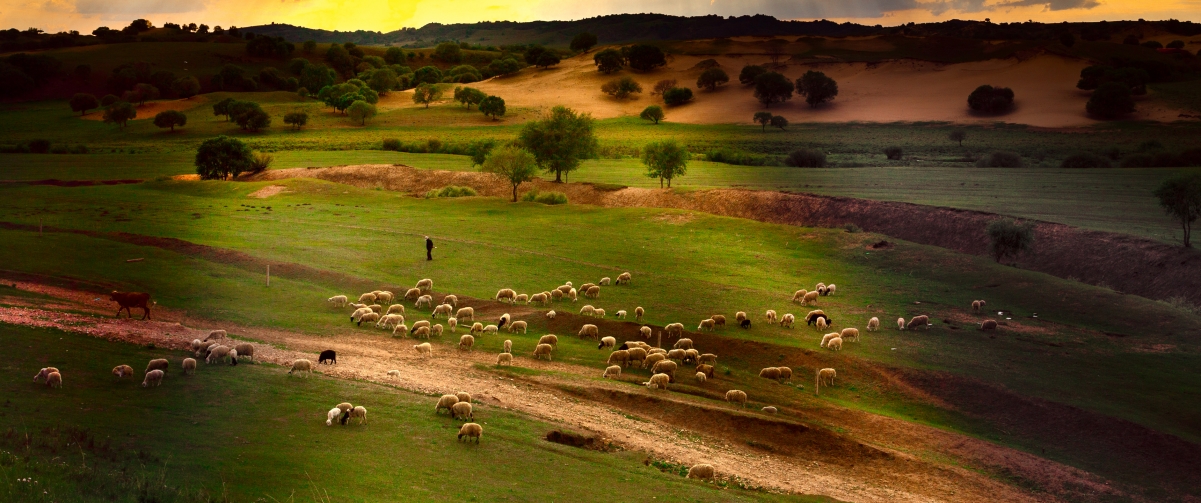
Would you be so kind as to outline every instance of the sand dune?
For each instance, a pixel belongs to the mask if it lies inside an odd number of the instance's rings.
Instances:
[[[912,60],[899,60],[876,64],[831,62],[789,64],[782,72],[794,80],[810,69],[822,71],[839,81],[840,94],[836,100],[814,110],[798,96],[786,104],[774,106],[769,110],[794,122],[887,122],[946,121],[962,123],[989,123],[999,121],[1046,127],[1088,126],[1099,122],[1087,116],[1084,110],[1089,94],[1074,88],[1080,72],[1089,63],[1050,55],[1042,55],[1025,60],[1009,59],[946,65]],[[744,65],[768,63],[763,56],[723,56],[715,58],[731,76],[732,83],[712,93],[695,89],[695,81],[701,70],[692,69],[703,57],[676,55],[665,69],[641,75],[627,71],[607,76],[596,71],[589,54],[567,59],[558,67],[546,70],[528,69],[515,76],[499,78],[476,84],[483,91],[503,97],[509,107],[547,108],[561,104],[605,118],[637,114],[646,106],[663,102],[648,94],[656,81],[676,78],[682,86],[694,88],[695,102],[667,110],[668,120],[687,123],[750,123],[754,113],[764,109],[753,96],[752,88],[737,83],[737,74]],[[1016,109],[1002,116],[978,116],[966,107],[966,97],[976,87],[983,84],[1006,86],[1016,91]],[[644,87],[644,93],[635,99],[619,101],[600,92],[600,86],[609,79],[630,74]],[[1175,121],[1180,112],[1160,103],[1151,96],[1141,98],[1134,120]]]

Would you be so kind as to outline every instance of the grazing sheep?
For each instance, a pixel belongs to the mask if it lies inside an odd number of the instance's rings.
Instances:
[[[697,328],[698,332],[708,331],[713,332],[715,325],[715,321],[711,318],[701,321]]]
[[[668,359],[668,355],[663,353],[650,353],[645,356],[642,363],[641,368],[645,368],[652,367],[660,361]]]
[[[508,331],[511,333],[519,331],[523,334],[527,334],[527,325],[528,325],[526,321],[519,320],[512,322],[509,326]]]
[[[697,372],[694,376],[695,380],[699,382],[700,383],[704,383],[707,379],[707,375],[703,372]]]
[[[457,303],[458,301],[457,296],[452,294],[447,294],[449,295],[445,295],[441,302],[443,304],[448,304],[454,307],[457,307]]]
[[[358,303],[366,304],[370,304],[375,302],[377,296],[373,293],[363,293],[358,299]]]
[[[364,315],[360,317],[357,326],[362,326],[363,323],[373,323],[378,322],[381,317],[378,313],[373,312]]]
[[[420,355],[423,355],[427,357],[432,357],[432,347],[430,343],[426,342],[414,346],[415,351]]]
[[[668,359],[679,360],[683,361],[686,356],[686,351],[683,349],[677,349],[679,348],[667,351],[666,355]]]
[[[478,444],[483,432],[482,426],[476,423],[465,423],[460,429],[457,439],[462,441],[464,437],[468,437],[468,442],[473,436]]]
[[[826,287],[825,296],[829,296],[834,294],[836,290],[836,286],[835,284],[831,284]]]
[[[529,304],[529,295],[527,294],[518,294],[514,300],[515,303],[525,304]]]
[[[455,317],[460,320],[467,321],[474,321],[474,311],[472,307],[465,307],[457,310]]]
[[[661,389],[666,390],[671,380],[669,376],[665,374],[655,374],[650,377],[648,382],[644,383],[648,388],[655,389]]]
[[[827,319],[827,323],[829,323],[829,319],[822,309],[816,309],[809,312],[806,316],[806,321],[807,325],[814,325],[817,319],[823,317]]]
[[[715,471],[713,466],[708,464],[698,464],[691,467],[689,470],[686,478],[692,479],[709,480],[713,480],[715,477]]]
[[[497,325],[495,325],[489,324],[484,327],[483,332],[483,333],[495,335],[498,331],[499,329]]]
[[[551,300],[554,301],[561,301],[565,294],[561,291],[557,289],[550,292]]]
[[[440,337],[443,333],[444,329],[443,325],[439,324],[434,324],[430,329],[430,335]]]
[[[365,407],[361,406],[355,406],[352,410],[348,411],[347,417],[343,418],[343,423],[345,425],[347,420],[357,418],[359,419],[359,425],[365,424],[367,411]]]
[[[470,421],[474,419],[473,415],[472,404],[461,401],[454,404],[451,408],[452,419],[458,419],[466,421]]]
[[[620,319],[625,319],[628,313],[624,310],[618,310],[615,314],[615,318]]]
[[[567,297],[573,302],[577,301],[578,299],[578,294],[577,289],[573,288],[568,292]]]
[[[802,300],[801,305],[816,305],[819,294],[820,293],[816,291],[806,293]]]
[[[383,308],[382,305],[378,304],[372,304],[366,307],[370,309],[371,309],[373,313],[379,314],[383,312]]]
[[[511,354],[512,345],[512,341],[510,340],[505,340],[503,344],[503,353],[509,353]]]
[[[875,331],[879,329],[880,321],[878,317],[872,317],[867,324],[866,331]]]
[[[407,337],[410,330],[408,326],[402,323],[395,326],[392,332],[392,336],[396,337],[398,333],[402,337]]]
[[[206,344],[199,339],[193,339],[190,344],[191,349],[195,352],[197,352]]]
[[[298,373],[302,374],[307,371],[310,376],[312,373],[312,364],[310,360],[304,359],[296,359],[292,364],[288,374],[291,375],[294,373]]]
[[[458,326],[457,320],[458,319],[454,317],[450,317],[447,321],[447,325],[450,330],[452,333],[456,332],[457,324]]]
[[[331,365],[336,364],[336,351],[332,350],[324,350],[319,354],[318,363],[321,364],[329,364]]]
[[[747,399],[747,395],[744,391],[738,390],[728,390],[725,396],[726,401],[732,403],[737,403],[741,405],[741,406],[745,406]]]
[[[744,319],[739,324],[740,328],[745,329],[750,329],[752,325],[752,323],[750,319]]]
[[[338,404],[335,408],[339,409],[343,413],[351,410],[355,407],[351,403],[347,402],[343,402]]]
[[[768,324],[774,324],[777,320],[777,312],[770,309],[766,311],[765,316]]]
[[[433,308],[433,300],[432,296],[428,295],[422,295],[415,301],[415,308],[427,307],[428,308]]]
[[[464,334],[460,339],[458,349],[462,351],[465,350],[470,351],[473,346],[475,342],[475,338],[469,334]]]
[[[197,361],[192,358],[185,358],[182,363],[182,367],[184,375],[190,375],[195,373],[197,368]],[[127,366],[123,366],[131,372],[133,371]],[[114,373],[117,371],[114,369]]]
[[[388,314],[383,316],[382,316],[376,324],[376,328],[386,329],[390,328],[395,329],[396,326],[405,322],[403,315],[395,314]]]
[[[389,370],[387,373],[388,377],[399,378],[401,374],[399,370]]]
[[[128,365],[119,365],[114,367],[111,373],[117,377],[120,378],[128,377],[133,375],[133,368]],[[35,376],[35,382],[39,379]],[[193,362],[196,360],[192,360]]]
[[[212,330],[209,334],[204,340],[204,341],[225,339],[227,336],[227,332],[224,330]]]
[[[618,365],[609,365],[602,374],[602,378],[618,377],[621,373],[622,367]]]
[[[473,401],[469,392],[462,391],[454,393],[461,403],[462,402],[469,403]]]
[[[695,370],[700,373],[704,373],[708,378],[713,378],[715,368],[713,365],[705,364],[699,364]]]
[[[370,308],[365,307],[356,309],[351,315],[349,319],[353,322],[357,322],[361,317],[374,312]]]
[[[839,337],[840,333],[829,333],[824,335],[819,346],[820,347],[825,347],[831,338]]]
[[[629,360],[631,365],[637,362],[641,365],[646,359],[648,354],[646,350],[642,348],[637,347],[633,348],[627,349],[630,355],[630,359]]]
[[[717,360],[717,355],[709,353],[704,354],[700,354],[698,358],[698,365],[703,364],[707,364],[714,365]]]
[[[648,326],[644,326],[640,328],[640,333],[644,338],[648,339],[651,337],[652,333],[652,329]]]
[[[808,291],[804,289],[796,290],[791,300],[794,303],[799,301],[803,302],[805,296],[807,295]]]
[[[441,396],[436,405],[435,410],[435,414],[439,414],[441,410],[445,409],[448,414],[453,414],[452,407],[459,402],[458,397],[452,394],[446,394]]]
[[[971,311],[979,313],[982,309],[986,303],[984,300],[974,300],[971,305],[973,310]]]
[[[546,344],[554,346],[558,344],[558,339],[556,335],[552,334],[548,334],[543,336],[539,339],[538,344]]]
[[[533,352],[533,356],[537,359],[541,359],[542,355],[546,357],[548,361],[553,361],[551,352],[552,353],[553,347],[549,344],[538,344]]]
[[[614,350],[610,355],[606,363],[608,365],[618,365],[625,366],[629,364],[630,354],[628,350]]]
[[[551,319],[553,320],[556,316],[556,312],[553,310],[551,310],[546,313],[546,318]]]
[[[996,330],[998,325],[997,321],[989,319],[991,320],[986,320],[981,323],[980,330],[987,331]]]
[[[823,295],[826,288],[826,284],[820,282],[815,286],[815,290]]]
[[[409,288],[406,292],[403,298],[408,301],[416,301],[422,294],[422,290],[415,288]]]
[[[738,311],[735,315],[735,319],[737,323],[741,323],[742,321],[747,319],[747,317],[746,313],[742,311]]]
[[[724,328],[726,325],[726,317],[723,315],[717,314],[711,316],[710,319],[712,319],[714,323],[714,328]]]
[[[595,310],[594,306],[590,305],[584,305],[581,309],[579,313],[582,316],[595,316]]]
[[[529,302],[544,306],[548,302],[548,298],[549,294],[537,293],[530,296]]]
[[[592,298],[594,299],[599,298],[600,290],[600,286],[590,286],[586,291],[585,296],[588,298]]]
[[[48,387],[55,388],[62,388],[62,376],[60,372],[54,371],[56,372],[49,372],[46,376],[46,383]]]
[[[815,324],[818,331],[822,331],[828,328],[829,326],[827,323],[827,318],[823,317],[818,317]]]
[[[596,308],[595,310],[594,308],[594,316],[601,318],[603,318],[607,315],[605,310],[600,308]]]
[[[392,292],[388,291],[384,291],[377,294],[376,302],[382,304],[390,304],[396,296]]]
[[[781,327],[788,328],[792,328],[795,322],[795,316],[790,313],[786,313],[781,317],[780,321]]]
[[[343,295],[337,295],[327,299],[327,303],[331,303],[337,307],[344,307],[349,302],[347,296]]]
[[[357,303],[350,303],[347,305],[357,310],[358,309],[368,307],[368,305],[367,304]]]
[[[766,406],[761,409],[765,414],[773,415],[777,414],[778,410],[776,407],[772,406]]]
[[[145,374],[144,380],[141,386],[145,388],[146,387],[157,386],[161,385],[165,373],[161,370],[151,370]],[[56,375],[59,373],[56,372],[51,375]]]
[[[415,338],[420,338],[429,339],[430,337],[431,330],[429,326],[423,326],[412,329],[411,335]]]
[[[929,317],[926,315],[922,315],[912,318],[906,325],[906,330],[912,330],[918,327],[922,327],[928,330],[929,328]]]
[[[556,289],[565,295],[571,290],[573,286],[571,282],[569,281]]]
[[[517,295],[515,291],[509,288],[505,288],[498,291],[494,299],[495,300],[503,302],[509,302],[511,303],[515,301]]]
[[[815,378],[815,394],[820,396],[820,385],[825,383],[829,386],[833,386],[836,375],[835,369],[831,368],[825,368],[817,371]]]
[[[422,292],[428,292],[432,290],[433,286],[433,280],[426,278],[418,281],[415,286],[418,289]]]
[[[644,308],[643,308],[639,306],[635,308],[635,320],[640,323],[643,316],[644,316],[645,312]]]
[[[791,368],[787,367],[777,367],[780,373],[780,379],[786,381],[791,381],[792,376],[793,372]]]
[[[677,340],[673,347],[673,348],[678,349],[689,349],[693,348],[693,341],[689,338],[682,338]]]
[[[598,284],[601,286],[609,286],[612,280],[608,277],[602,277]]]
[[[898,330],[905,330],[906,324],[904,318],[898,318],[897,321]]]
[[[698,350],[694,349],[685,350],[685,355],[682,362],[686,364],[688,363],[697,364],[700,354]]]
[[[335,407],[330,409],[327,413],[327,417],[326,426],[332,426],[334,420],[339,416],[343,414],[343,412],[339,407]]]
[[[441,304],[434,308],[431,314],[431,318],[437,318],[440,316],[444,316],[450,318],[454,308],[449,304]]]
[[[684,331],[684,327],[682,323],[672,323],[664,327],[665,332],[669,338],[674,337],[682,337]]]
[[[843,339],[840,337],[835,337],[830,339],[827,343],[826,347],[831,350],[840,351],[842,346]]]
[[[584,324],[577,335],[581,338],[587,337],[599,340],[599,331],[597,326],[592,324]]]
[[[780,370],[775,367],[769,367],[761,369],[758,377],[770,379],[778,381],[780,378]]]
[[[597,349],[609,348],[613,348],[616,344],[616,338],[609,336],[601,338]]]
[[[853,339],[857,342],[860,334],[858,328],[844,328],[841,332],[840,337],[845,340]]]
[[[158,359],[153,359],[149,361],[144,372],[149,372],[156,369],[165,371],[164,373],[168,370],[169,366],[169,360],[160,358]]]
[[[632,278],[631,274],[628,272],[623,272],[617,277],[616,284],[619,285],[628,284],[631,282]]]
[[[469,333],[474,335],[477,334],[482,335],[484,330],[484,325],[480,322],[475,322],[470,329]]]
[[[663,360],[655,363],[651,368],[652,374],[664,374],[668,375],[671,381],[674,382],[674,374],[678,367],[674,361],[667,360]]]
[[[591,288],[598,285],[596,285],[592,283],[586,283],[577,288],[579,292],[585,292],[589,290]]]
[[[390,304],[385,314],[391,315],[392,314],[398,314],[405,315],[405,308],[403,304]]]
[[[507,352],[503,352],[498,354],[496,364],[498,366],[502,365],[511,366],[512,362],[512,354]]]

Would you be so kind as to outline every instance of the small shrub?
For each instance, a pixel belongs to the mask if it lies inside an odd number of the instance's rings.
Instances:
[[[36,139],[29,142],[28,146],[29,152],[34,153],[40,154],[44,154],[49,152],[51,148],[51,141],[44,139]]]
[[[426,152],[431,153],[437,153],[441,151],[443,146],[442,142],[436,138],[431,138],[426,141]]]
[[[799,149],[790,153],[785,160],[786,165],[794,167],[826,167],[827,163],[825,154],[818,151],[807,149]]]
[[[447,186],[440,189],[435,189],[428,191],[425,195],[426,198],[449,198],[475,196],[478,195],[476,191],[470,187],[456,186]]]
[[[886,155],[888,160],[901,160],[903,157],[903,148],[896,146],[891,146],[884,149]]]
[[[671,106],[678,106],[693,100],[693,93],[691,89],[687,88],[676,87],[668,90],[663,93],[663,99],[666,105]]]
[[[722,148],[709,151],[703,155],[703,160],[736,165],[755,166],[778,166],[779,162],[776,157]]]
[[[1108,158],[1089,153],[1079,153],[1070,156],[1061,163],[1061,168],[1083,169],[1092,168],[1111,168],[1111,163]]]
[[[550,205],[566,204],[568,200],[567,196],[561,192],[540,192],[536,189],[526,192],[521,198],[521,200],[527,202],[535,202]]]
[[[399,139],[392,138],[382,140],[382,149],[390,151],[400,151],[401,147],[401,143]]]
[[[252,173],[260,173],[267,170],[275,159],[271,155],[262,153],[255,153],[250,162],[250,167],[249,171]]]
[[[976,167],[1005,167],[1014,168],[1023,166],[1022,158],[1019,154],[1011,152],[997,151],[983,157],[976,162]]]

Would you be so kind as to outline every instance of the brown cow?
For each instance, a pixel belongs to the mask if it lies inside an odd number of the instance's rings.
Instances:
[[[132,318],[132,313],[131,308],[135,307],[142,308],[144,312],[143,320],[149,319],[150,313],[149,301],[150,297],[148,293],[132,292],[124,292],[112,291],[110,299],[118,303],[120,307],[116,315],[119,319],[120,312],[126,311],[129,317]]]

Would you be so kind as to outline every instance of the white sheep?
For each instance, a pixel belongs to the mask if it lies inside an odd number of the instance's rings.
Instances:
[[[996,330],[998,325],[997,321],[989,319],[982,322],[980,326],[980,330],[985,331]]]
[[[508,331],[511,333],[518,331],[523,334],[527,334],[527,322],[522,320],[518,320],[513,322],[509,324]]]
[[[506,352],[498,354],[496,364],[497,366],[504,365],[508,366],[512,364],[512,354]]]
[[[538,344],[546,344],[556,346],[558,342],[557,336],[553,334],[548,334],[543,336],[539,339]]]
[[[605,310],[600,308],[596,308],[594,311],[594,316],[601,318],[603,318],[607,315]]]
[[[505,340],[503,344],[503,352],[505,353],[509,353],[511,354],[512,345],[512,341],[510,340]]]
[[[225,339],[227,336],[227,332],[224,330],[212,330],[209,334],[204,340],[204,341]]]
[[[415,301],[422,295],[422,291],[417,288],[409,288],[406,292],[403,298],[410,301]]]
[[[622,368],[620,365],[609,365],[604,371],[601,378],[609,378],[616,377],[620,376]]]
[[[761,409],[764,413],[772,415],[777,414],[778,410],[776,407],[772,406],[766,406]]]
[[[405,322],[404,316],[399,314],[388,314],[381,317],[379,321],[375,324],[377,328],[386,329],[390,328],[394,329],[397,325],[406,323]]]
[[[602,286],[609,286],[611,281],[612,280],[608,277],[602,277],[598,284]]]
[[[498,331],[499,330],[498,326],[493,324],[488,324],[490,325],[485,326],[483,330],[483,333],[495,335]]]
[[[436,337],[440,337],[443,333],[444,329],[443,325],[439,324],[434,324],[430,329],[430,335]]]
[[[552,319],[552,320],[556,317],[556,313],[554,310],[550,310],[545,315],[547,319]]]
[[[211,363],[222,360],[227,357],[232,349],[224,345],[217,345],[211,349],[206,359],[206,363]]]
[[[474,419],[473,414],[473,408],[471,404],[463,401],[460,401],[451,406],[451,414],[453,419],[460,419],[466,421],[470,421]]]
[[[819,294],[816,290],[805,294],[802,300],[801,305],[816,305]]]
[[[928,330],[930,326],[929,321],[929,317],[926,315],[921,315],[910,319],[910,320],[906,325],[906,330],[912,330],[920,327]]]
[[[494,299],[495,300],[503,302],[509,302],[511,303],[515,301],[517,295],[515,291],[508,288],[504,288],[500,290],[499,289]]]
[[[482,335],[484,330],[484,325],[480,322],[475,322],[469,330],[469,333],[473,335]]]
[[[710,317],[714,322],[714,328],[724,328],[726,325],[726,319],[724,315],[717,314]]]
[[[815,394],[820,396],[820,386],[824,383],[831,386],[834,384],[834,380],[836,376],[836,371],[832,368],[825,368],[817,371],[815,378]]]
[[[780,321],[781,327],[788,328],[792,328],[795,322],[795,316],[791,313],[786,313],[781,317]]]
[[[607,336],[600,339],[600,342],[597,349],[609,348],[613,348],[616,344],[616,339],[611,336]]]
[[[457,301],[458,303],[457,295],[449,294],[444,296],[441,303],[444,304],[449,304],[457,308]]]
[[[805,296],[807,295],[808,291],[804,289],[796,290],[791,300],[794,303],[799,301],[803,302]]]
[[[427,326],[419,326],[421,327],[416,327],[412,330],[411,334],[414,338],[425,339],[429,339],[431,332],[431,327]]]
[[[904,318],[898,318],[897,321],[898,330],[905,330],[906,323],[905,322]]]
[[[730,403],[738,403],[743,406],[745,406],[747,399],[747,395],[744,391],[738,390],[728,390],[725,396],[726,401]]]
[[[388,370],[387,374],[389,377],[398,378],[399,378],[401,374],[399,370],[392,369],[394,370]]]
[[[737,323],[741,323],[742,321],[747,319],[747,316],[745,312],[741,311],[737,311],[735,314],[735,318]]]
[[[445,394],[441,396],[436,404],[435,410],[435,414],[439,414],[441,410],[445,409],[448,414],[453,414],[452,407],[459,402],[457,395],[449,394]]]
[[[697,364],[700,365],[702,364],[715,365],[718,357],[714,354],[708,353],[698,355]]]
[[[337,307],[345,307],[349,301],[346,295],[337,295],[327,299],[327,303],[331,303]]]
[[[182,363],[183,374],[187,375],[194,374],[196,370],[197,366],[197,361],[192,358],[185,358]]]
[[[647,326],[644,326],[640,328],[640,333],[644,338],[648,339],[652,336],[652,331],[651,327]]]
[[[619,285],[628,284],[631,282],[632,278],[631,274],[628,272],[623,272],[617,277],[616,284]]]
[[[665,353],[657,353],[651,352],[646,354],[642,361],[641,368],[653,368],[655,364],[663,360],[668,359],[668,355]]]
[[[686,478],[692,479],[711,480],[715,478],[715,471],[713,466],[708,464],[698,464],[690,467]]]
[[[421,280],[417,282],[416,287],[418,289],[422,292],[430,292],[433,288],[433,280],[427,278]]]
[[[382,314],[383,310],[383,309],[382,305],[378,304],[372,304],[368,306],[367,307],[373,311],[371,312],[378,314]]]
[[[706,374],[703,372],[698,372],[695,374],[695,378],[699,383],[703,383],[706,382],[707,378]]]
[[[450,330],[452,333],[456,332],[457,324],[458,326],[457,320],[458,319],[454,317],[450,317],[447,321],[447,325]]]
[[[529,294],[519,294],[514,298],[514,303],[524,304],[529,305]]]
[[[672,349],[666,352],[667,358],[681,361],[685,358],[687,353],[685,349]]]
[[[644,308],[643,308],[639,306],[635,308],[635,320],[640,323],[643,316],[644,316],[645,312]]]
[[[586,337],[595,339],[599,340],[599,330],[597,326],[593,324],[584,324],[581,328],[578,335],[581,339]]]
[[[595,312],[595,307],[591,305],[585,305],[580,309],[579,315],[584,316],[594,316]]]
[[[356,309],[351,315],[349,319],[353,322],[358,322],[362,317],[368,314],[375,313],[370,308],[366,307]]]
[[[841,336],[839,333],[829,333],[824,335],[819,346],[820,347],[826,347],[830,339]]]
[[[462,441],[464,437],[468,437],[468,441],[474,437],[478,445],[483,432],[482,426],[476,423],[465,423],[460,429],[457,439]]]
[[[411,332],[423,327],[430,327],[433,325],[427,320],[419,320],[413,324],[411,328]]]
[[[780,375],[780,379],[784,381],[791,381],[793,373],[792,369],[788,367],[783,366],[781,367],[776,367],[779,371]]]
[[[565,294],[561,291],[557,289],[550,292],[551,300],[554,301],[561,301],[564,295]]]
[[[530,296],[529,303],[535,303],[542,306],[546,305],[549,300],[550,293],[537,293]]]
[[[414,350],[420,355],[423,355],[427,357],[432,357],[432,346],[430,343],[426,342],[414,346]]]
[[[535,359],[539,359],[544,355],[548,361],[553,361],[552,357],[552,353],[553,347],[549,344],[545,344],[540,343],[536,347],[533,354]]]
[[[670,377],[666,374],[655,374],[650,377],[650,380],[644,384],[649,388],[654,389],[661,389],[666,390],[670,381]]]
[[[375,302],[377,296],[373,293],[363,293],[358,299],[358,303],[366,304],[370,304]]]
[[[843,339],[840,337],[834,337],[829,340],[826,345],[827,349],[829,349],[837,351],[841,351]]]
[[[458,349],[462,351],[470,351],[473,346],[475,342],[475,338],[469,334],[464,334],[460,339]]]
[[[132,367],[128,365],[118,365],[112,370],[112,374],[119,378],[129,377],[133,375],[134,371]],[[187,362],[188,359],[185,359],[185,367]],[[192,360],[194,365],[195,360]]]
[[[816,318],[815,327],[820,331],[827,329],[829,326],[827,323],[827,318],[825,317]]]
[[[370,323],[377,322],[381,317],[377,312],[371,312],[360,317],[358,321],[358,326],[360,326],[364,323]]]
[[[985,305],[987,303],[983,300],[974,300],[971,305],[973,312],[979,313]]]
[[[49,372],[46,377],[46,383],[48,387],[55,388],[61,388],[63,383],[62,380],[62,376],[60,372]],[[155,372],[162,372],[160,371],[152,371]]]
[[[592,298],[594,299],[599,298],[600,292],[600,286],[591,286],[586,290],[585,295],[588,298]]]
[[[164,375],[164,371],[155,369],[157,370],[152,370],[146,373],[144,380],[141,386],[146,387],[157,386],[161,385]],[[55,375],[59,373],[55,372],[50,375]]]
[[[460,402],[470,403],[472,400],[471,396],[468,392],[462,391],[454,393]]]
[[[432,296],[428,295],[422,295],[415,301],[415,308],[427,307],[428,308],[433,308],[433,300]]]
[[[465,307],[457,310],[455,317],[456,318],[463,321],[474,321],[474,311],[472,307]]]
[[[867,324],[866,331],[875,331],[879,329],[880,321],[878,317],[872,317]]]
[[[376,302],[382,304],[390,304],[395,297],[394,293],[389,291],[383,291],[379,293],[378,292]]]
[[[402,323],[395,326],[392,332],[392,336],[396,337],[398,333],[402,337],[406,337],[409,332],[409,327]]]
[[[575,288],[571,288],[568,293],[567,296],[573,302],[577,301],[578,299],[578,293],[576,289]]]
[[[693,348],[693,341],[689,338],[682,338],[677,340],[673,346],[674,349],[684,349],[684,350]]]
[[[310,376],[312,373],[312,361],[305,359],[296,359],[292,364],[288,374],[298,373],[302,374],[307,371]]]
[[[853,339],[857,342],[860,334],[858,328],[844,328],[841,332],[840,337],[845,340],[849,340]]]
[[[430,318],[437,318],[441,316],[450,317],[452,313],[454,308],[449,304],[441,304],[434,308]]]
[[[766,318],[768,324],[774,324],[777,320],[777,311],[768,309],[765,314]]]
[[[627,311],[623,310],[618,310],[615,314],[615,318],[620,319],[625,319],[627,315]]]
[[[697,332],[710,331],[710,332],[714,331],[715,322],[712,318],[708,318],[701,321],[697,328]]]
[[[684,332],[684,327],[682,323],[671,323],[664,327],[664,329],[667,334],[669,338],[674,337],[681,337]]]
[[[331,426],[336,418],[344,412],[338,407],[335,407],[330,409],[327,413],[327,418],[326,425]]]

